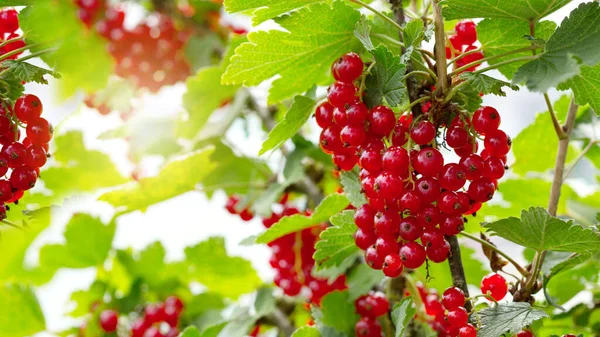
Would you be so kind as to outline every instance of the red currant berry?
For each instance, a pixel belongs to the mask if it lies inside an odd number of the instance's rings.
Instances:
[[[24,164],[25,162],[27,151],[25,147],[21,143],[13,142],[2,148],[2,152],[8,159],[8,166],[11,168],[16,168]]]
[[[516,336],[519,337],[534,337],[531,331],[527,330],[523,330],[519,332],[518,332]]]
[[[461,158],[459,164],[464,168],[466,175],[467,179],[472,180],[478,179],[482,176],[484,168],[484,161],[478,154],[472,154],[468,156]]]
[[[490,293],[491,297],[498,301],[502,300],[506,295],[508,290],[507,282],[501,275],[494,273],[495,274],[490,274],[486,276],[482,279],[481,286],[481,290],[483,294]]]
[[[465,185],[467,179],[465,170],[459,165],[454,163],[450,163],[445,165],[440,173],[438,180],[441,187],[448,190],[455,191],[461,188]]]
[[[477,36],[476,25],[473,21],[465,20],[466,21],[461,21],[456,24],[455,30],[461,41],[465,45],[471,45],[477,41]]]
[[[380,212],[375,216],[374,225],[375,233],[380,236],[384,236],[397,237],[399,233],[399,226],[401,218],[397,211],[389,210],[387,211]]]
[[[402,193],[403,189],[403,183],[401,178],[396,175],[386,172],[384,172],[379,174],[375,180],[374,187],[380,197],[386,200],[392,201],[398,197]]]
[[[358,162],[358,160],[357,156],[351,153],[335,153],[332,158],[334,165],[335,165],[340,169],[338,170],[347,171],[351,171]]]
[[[420,224],[427,228],[433,228],[440,222],[441,218],[440,210],[436,207],[431,205],[425,205],[422,209],[417,216]],[[439,186],[437,194],[439,195]]]
[[[366,139],[367,135],[363,125],[346,125],[341,131],[340,136],[341,140],[344,144],[345,147],[356,147],[361,145]]]
[[[163,318],[165,323],[166,322],[170,327],[174,327],[173,328],[177,326],[179,321],[179,312],[177,312],[176,307],[164,306],[164,313]]]
[[[447,145],[454,149],[464,147],[469,141],[469,133],[463,128],[456,127],[452,127],[447,130],[446,135],[446,141]]]
[[[441,192],[439,182],[435,178],[429,177],[422,177],[416,181],[416,186],[415,190],[422,200],[422,202],[429,203],[436,201],[440,195]]]
[[[440,224],[440,229],[443,234],[449,236],[456,235],[460,233],[464,228],[464,221],[462,216],[457,215],[455,216],[448,216],[444,218]]]
[[[374,228],[374,219],[377,212],[376,210],[372,208],[369,204],[364,204],[356,210],[354,216],[354,220],[357,227],[366,231],[372,231]]]
[[[403,269],[403,265],[401,259],[399,255],[394,253],[387,256],[384,260],[384,264],[382,270],[385,275],[392,278],[398,277],[402,273]]]
[[[331,154],[335,152],[339,152],[343,148],[343,144],[340,138],[340,134],[341,130],[338,126],[332,125],[324,129],[323,129],[320,135],[320,145],[324,152]]]
[[[324,102],[316,108],[315,114],[315,118],[317,123],[320,127],[324,129],[328,127],[333,124],[333,114],[334,108],[330,103],[326,102]]]
[[[226,210],[231,214],[236,214],[238,213],[236,209],[236,207],[240,200],[239,197],[238,197],[234,195],[230,195],[228,199],[225,206]]]
[[[467,156],[473,153],[476,153],[479,147],[478,143],[474,137],[469,137],[469,139],[468,143],[464,146],[457,148],[454,149],[454,151],[458,156],[462,158]]]
[[[345,108],[335,108],[333,112],[333,119],[335,123],[336,124],[341,127],[343,127],[347,125],[348,121]]]
[[[444,261],[448,258],[450,251],[450,246],[448,242],[444,240],[442,244],[439,246],[432,246],[427,248],[427,253],[426,251],[427,256],[432,262],[436,263],[440,263]]]
[[[370,293],[366,300],[370,304],[371,310],[371,314],[375,317],[379,317],[384,315],[388,313],[389,309],[389,303],[387,299],[383,293],[379,292],[373,292],[375,293]]]
[[[118,322],[118,313],[112,310],[105,310],[103,311],[102,311],[99,318],[100,322],[100,325],[103,331],[110,333],[116,331],[117,326]]]
[[[457,61],[457,66],[459,62],[460,60],[464,63],[463,65],[474,63],[483,59],[484,57],[483,53],[479,51],[465,56],[461,59]],[[472,51],[477,49],[477,47],[472,45],[470,45],[465,49],[465,53],[468,52]],[[467,71],[474,71],[480,64],[480,63],[476,65],[468,68]]]
[[[17,100],[15,104],[14,111],[16,115],[21,122],[26,124],[31,121],[38,119],[41,116],[43,108],[42,104],[39,98],[32,94],[27,94],[22,96]]]
[[[403,178],[408,177],[409,165],[410,162],[408,152],[404,148],[397,146],[392,146],[385,151],[382,157],[382,169],[387,172],[397,175]]]
[[[366,105],[360,102],[349,106],[346,110],[347,123],[354,125],[358,125],[363,126],[368,117],[369,113]]]
[[[10,182],[6,180],[2,179],[1,181],[0,179],[0,201],[1,203],[5,203],[9,201],[13,197],[12,186]]]
[[[432,228],[430,229],[425,229],[421,237],[421,241],[424,247],[428,248],[432,246],[437,246],[442,244],[444,240],[444,236],[440,230],[436,228]]]
[[[354,85],[338,81],[331,85],[328,90],[328,100],[333,106],[337,108],[344,109],[348,106],[356,102],[358,98],[356,95],[358,91]]]
[[[400,225],[400,231],[399,233],[402,239],[408,241],[414,241],[418,239],[422,235],[423,231],[423,227],[419,223],[416,217],[410,216],[401,220]]]
[[[421,145],[425,145],[431,143],[435,137],[436,133],[436,128],[431,122],[427,121],[420,121],[417,125],[412,128],[410,132],[411,138],[416,144]]]
[[[365,260],[368,265],[372,268],[378,270],[382,269],[385,257],[386,256],[380,256],[377,252],[375,247],[371,245],[365,252]]]
[[[344,55],[337,60],[332,66],[332,72],[335,79],[342,82],[351,83],[360,77],[363,71],[364,65],[359,55],[351,52]]]
[[[41,146],[33,145],[27,148],[24,163],[29,166],[36,168],[40,168],[45,164],[47,160],[47,156],[45,150]]]
[[[506,155],[509,151],[512,143],[511,138],[508,136],[501,130],[495,130],[486,134],[484,141],[485,148],[491,156],[497,157]]]
[[[460,214],[460,206],[461,206],[456,193],[452,191],[445,191],[442,192],[438,201],[438,206],[442,212],[448,215],[456,215]]]
[[[356,246],[361,249],[364,250],[374,245],[376,241],[376,237],[374,233],[373,232],[365,231],[361,230],[363,229],[359,229],[355,232],[354,237]]]
[[[399,246],[396,241],[395,237],[392,237],[384,235],[376,239],[375,247],[379,256],[386,256],[390,254],[395,254],[399,251]]]
[[[19,29],[19,25],[18,14],[16,10],[12,9],[5,9],[0,12],[0,29],[2,33],[13,33]]]
[[[134,321],[131,327],[131,337],[143,337],[145,333],[149,326],[146,323],[144,319],[140,319],[135,321]]]
[[[148,304],[144,309],[144,314],[145,320],[148,325],[152,325],[152,324],[161,322],[163,319],[163,311],[161,307],[157,305],[153,304]]]
[[[395,146],[402,146],[406,144],[408,140],[407,135],[408,129],[407,127],[403,125],[403,123],[399,121],[395,126],[393,130],[392,139],[392,144]]]
[[[359,165],[365,170],[371,173],[379,173],[382,168],[382,155],[380,150],[372,149],[368,148],[363,151],[362,152],[359,159]]]
[[[408,211],[410,214],[415,215],[421,210],[421,201],[419,196],[415,190],[409,190],[404,193],[400,198],[398,202],[400,212]]]
[[[385,106],[377,106],[372,109],[368,119],[370,124],[370,131],[374,134],[380,136],[388,136],[394,128],[396,122],[394,113],[391,109]]]
[[[476,328],[472,325],[470,324],[466,324],[459,329],[458,334],[459,337],[475,337],[477,336],[477,332]]]
[[[52,126],[45,118],[40,118],[29,122],[26,129],[27,137],[31,140],[32,144],[41,145],[48,143],[51,139],[54,131]]]
[[[465,297],[464,293],[460,288],[454,287],[450,287],[444,291],[442,298],[442,303],[444,307],[448,310],[453,310],[463,306],[465,302]]]
[[[145,332],[143,336],[144,337],[165,337],[167,336],[163,335],[158,327],[150,326]]]
[[[179,313],[183,311],[184,305],[182,301],[179,297],[175,296],[169,296],[165,301],[164,306],[165,304],[165,308],[171,307],[174,308],[177,313]]]
[[[492,107],[487,106],[483,106],[476,110],[474,114],[472,119],[472,123],[474,128],[479,134],[484,135],[498,129],[500,125],[501,121],[500,115],[496,109]]]
[[[468,189],[468,194],[471,199],[475,201],[482,202],[486,202],[492,199],[496,188],[495,184],[490,179],[486,178],[479,178],[479,179],[472,181]]]
[[[499,179],[503,177],[505,172],[505,164],[500,158],[496,157],[488,157],[484,163],[484,167],[482,172],[482,176],[489,179],[495,180]]]
[[[357,337],[380,337],[382,333],[382,330],[380,325],[375,318],[367,317],[363,317],[355,324],[355,332]]]
[[[413,166],[417,172],[424,176],[429,177],[436,177],[440,172],[444,164],[444,160],[442,154],[438,150],[431,148],[426,148],[420,150],[412,162]]]
[[[415,242],[408,242],[400,248],[400,257],[403,262],[404,266],[411,269],[415,269],[420,267],[425,261],[426,257],[426,253],[424,248],[419,244]]]
[[[461,307],[459,307],[449,311],[447,316],[450,323],[453,327],[458,328],[463,326],[467,324],[468,322],[468,313],[465,308]]]
[[[453,35],[448,39],[452,48],[448,47],[446,47],[446,59],[450,59],[459,55],[462,53],[462,47],[463,43],[461,38],[457,35]]]

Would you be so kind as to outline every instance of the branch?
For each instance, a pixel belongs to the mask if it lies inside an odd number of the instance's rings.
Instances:
[[[551,102],[549,97],[547,93],[544,93],[543,95],[550,115],[552,120],[553,126],[557,135],[559,139],[563,139],[567,136],[561,126],[559,122]]]
[[[493,250],[515,266],[515,267],[523,276],[527,276],[529,273],[519,264],[507,254],[491,243],[477,237],[469,234],[463,231],[459,235],[463,236],[479,243],[482,245],[487,247]]]
[[[467,285],[464,269],[462,263],[460,247],[456,236],[446,236],[446,239],[450,245],[450,255],[448,258],[448,262],[450,269],[453,281],[453,285],[461,289],[464,293],[466,297],[470,297]],[[472,309],[471,303],[466,301],[465,305],[465,309],[470,312]]]
[[[386,21],[392,25],[401,32],[403,29],[397,22],[390,18],[386,15],[380,12],[364,2],[360,0],[348,0],[350,1],[358,4],[379,16]]]
[[[442,13],[442,8],[438,0],[433,0],[435,34],[435,50],[437,74],[438,78],[437,89],[445,94],[448,87],[447,70],[447,64],[445,56],[445,52],[446,44],[444,23]]]

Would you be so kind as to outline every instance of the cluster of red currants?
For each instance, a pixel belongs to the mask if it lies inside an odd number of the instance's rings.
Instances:
[[[140,88],[146,88],[152,92],[157,92],[164,86],[174,84],[187,78],[191,73],[191,69],[184,55],[184,46],[189,37],[189,33],[185,31],[178,31],[171,19],[165,16],[157,16],[157,24],[151,24],[153,17],[140,23],[131,30],[124,28],[125,12],[117,8],[107,7],[103,0],[75,0],[80,9],[79,17],[89,28],[94,24],[97,32],[108,40],[108,50],[117,62],[116,74],[133,82]]]
[[[357,163],[361,169],[359,178],[368,203],[358,208],[355,214],[355,222],[359,229],[354,236],[357,246],[365,251],[366,262],[374,269],[383,269],[384,274],[390,277],[397,277],[405,267],[413,269],[420,267],[428,259],[436,264],[445,261],[451,248],[444,237],[459,234],[464,228],[463,215],[471,215],[494,196],[498,180],[504,175],[506,156],[510,149],[511,139],[499,129],[501,115],[492,107],[481,107],[472,116],[467,113],[446,117],[450,123],[438,121],[426,112],[414,120],[409,114],[397,119],[392,110],[384,106],[377,106],[370,110],[360,101],[353,83],[361,76],[364,65],[358,54],[350,53],[344,55],[332,65],[332,71],[336,81],[328,90],[328,102],[319,105],[315,114],[317,122],[323,129],[320,138],[321,149],[333,155],[333,162],[342,170],[351,170]],[[461,158],[459,163],[445,163],[439,148],[438,138],[442,133],[446,136],[441,140]],[[484,149],[479,155],[477,137],[484,137]]]
[[[449,43],[446,49],[446,58],[451,59],[459,56],[465,53],[469,53],[456,60],[456,67],[459,68],[471,63],[481,60],[484,56],[481,51],[477,51],[478,49],[474,44],[477,40],[476,24],[472,21],[468,20],[458,22],[455,27],[455,34],[449,37]],[[465,71],[475,71],[478,65],[467,68]]]
[[[154,304],[147,305],[144,309],[143,317],[133,322],[130,329],[131,337],[176,337],[180,334],[177,327],[179,323],[179,319],[184,307],[183,302],[177,297],[171,296],[166,299],[164,303]],[[100,315],[99,322],[102,329],[107,333],[111,333],[117,331],[118,319],[118,313],[113,310],[104,310]]]
[[[0,48],[0,55],[11,53],[11,55],[3,58],[15,60],[22,52],[14,52],[17,50],[25,47],[25,43],[17,32],[19,25],[18,13],[15,9],[9,8],[0,10],[0,42],[4,42],[10,40],[14,40],[14,41],[5,45]]]
[[[381,324],[377,320],[377,318],[388,314],[389,309],[389,302],[383,293],[379,292],[370,292],[369,294],[359,297],[355,302],[355,308],[356,312],[360,317],[359,321],[355,324],[355,332],[357,337],[383,337]]]
[[[235,195],[230,195],[226,203],[225,208],[230,214],[237,215],[244,221],[249,221],[253,219],[255,215],[251,211],[247,206],[240,210],[239,204],[241,200],[239,196]]]
[[[4,204],[18,201],[23,195],[24,191],[31,189],[35,184],[39,176],[39,170],[47,161],[49,146],[48,144],[53,134],[53,127],[47,120],[41,117],[43,109],[42,103],[37,96],[30,94],[25,94],[16,101],[14,108],[0,107],[0,143],[2,147],[0,154],[0,176],[5,176],[11,170],[9,179],[0,179],[0,214],[0,218],[5,219],[7,208]],[[19,127],[25,128],[26,136],[21,140],[21,132]]]

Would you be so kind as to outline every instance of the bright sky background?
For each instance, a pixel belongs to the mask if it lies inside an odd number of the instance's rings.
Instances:
[[[264,230],[258,219],[246,224],[228,213],[223,208],[227,197],[222,193],[216,193],[212,200],[207,200],[201,193],[191,192],[151,207],[144,213],[136,212],[120,217],[113,245],[116,249],[131,247],[138,250],[159,239],[167,249],[167,259],[183,258],[183,248],[215,235],[226,236],[228,252],[248,258],[266,281],[273,276],[268,261],[270,254],[268,248],[263,246],[238,246],[240,240]],[[117,140],[101,141],[95,139],[98,135],[119,125],[119,119],[116,115],[100,116],[96,111],[85,108],[82,103],[83,95],[71,99],[65,102],[58,102],[54,96],[55,81],[51,81],[50,87],[34,84],[27,85],[27,92],[35,93],[42,99],[47,117],[55,125],[70,116],[63,124],[61,131],[68,129],[84,129],[86,146],[110,153],[118,167],[124,174],[129,175],[133,167],[126,159],[126,142]],[[64,316],[70,310],[69,297],[73,291],[87,288],[95,278],[95,270],[91,268],[82,270],[61,269],[50,283],[38,288],[38,295],[47,320],[48,331],[59,331],[74,325],[77,321]],[[535,114],[546,110],[542,95],[529,93],[525,88],[518,92],[508,91],[506,99],[490,95],[484,97],[484,104],[496,107],[502,115],[502,128],[512,137],[534,120]],[[186,86],[182,84],[162,90],[158,95],[143,97],[136,108],[146,116],[160,116],[176,114],[182,109],[181,98]],[[255,131],[250,138],[243,138],[245,133],[240,123],[235,124],[227,137],[234,142],[246,153],[252,155],[257,154],[265,135],[260,129],[259,120],[250,119],[251,130]],[[57,221],[35,241],[27,256],[28,263],[37,264],[37,250],[47,243],[62,241],[62,233],[68,216],[61,221]],[[112,208],[88,198],[70,206],[69,211],[84,210],[108,220],[112,215]],[[584,1],[578,0],[571,3],[561,10],[551,15],[550,19],[558,22],[575,7]],[[554,101],[561,95],[553,90],[550,95]],[[264,90],[258,90],[259,96],[264,96]],[[273,162],[278,158],[269,158]]]

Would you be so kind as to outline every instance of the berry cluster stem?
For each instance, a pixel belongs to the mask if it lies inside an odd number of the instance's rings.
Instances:
[[[462,263],[460,247],[456,236],[446,236],[446,239],[450,245],[450,255],[448,258],[448,262],[450,269],[454,286],[460,288],[464,293],[466,297],[469,297],[469,293],[465,274],[463,265]],[[473,310],[471,305],[468,301],[465,305],[465,309],[469,311]]]
[[[549,97],[547,93],[544,93],[543,95],[548,108],[549,114],[550,114],[554,129],[559,139],[563,139],[567,136],[560,124]]]
[[[442,15],[442,7],[438,0],[433,0],[435,34],[435,50],[437,74],[438,80],[436,88],[445,94],[448,87],[447,72],[447,64],[445,56],[446,40],[443,16]]]

